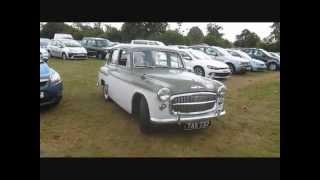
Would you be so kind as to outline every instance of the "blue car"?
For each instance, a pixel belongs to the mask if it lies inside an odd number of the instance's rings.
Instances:
[[[40,58],[40,106],[53,105],[58,104],[62,98],[63,86],[62,80],[59,74],[53,69],[49,67],[47,63],[43,61],[41,57]]]

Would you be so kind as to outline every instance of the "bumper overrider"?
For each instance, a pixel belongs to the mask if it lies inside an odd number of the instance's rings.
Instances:
[[[207,103],[208,102],[214,102],[214,106],[209,108],[211,109],[207,109],[203,111],[190,112],[186,113],[177,112],[173,112],[172,107],[172,102],[171,104],[172,95],[169,102],[165,104],[169,107],[168,108],[167,110],[162,112],[161,114],[159,113],[155,115],[151,115],[150,119],[152,124],[178,124],[190,122],[194,121],[205,120],[212,118],[216,118],[222,116],[226,114],[226,112],[224,109],[224,92],[223,94],[219,93],[211,93],[213,94],[217,97],[216,99],[212,101],[200,102],[182,103],[178,102],[177,104],[188,104],[189,106],[189,110],[192,109],[198,109],[197,105],[201,104],[202,105]],[[198,93],[188,93],[191,94],[195,94],[196,96],[200,94]],[[205,94],[209,94],[206,92],[202,93]]]
[[[58,102],[59,102],[62,97],[63,85],[62,81],[56,83],[52,83],[50,80],[46,81],[45,80],[42,82],[40,81],[40,107],[43,106],[44,106],[57,103]],[[41,83],[43,84],[41,87]],[[44,96],[41,97],[41,95],[42,95]]]

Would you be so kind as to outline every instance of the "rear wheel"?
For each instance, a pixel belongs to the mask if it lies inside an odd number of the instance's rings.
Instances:
[[[140,100],[139,107],[139,124],[141,132],[146,133],[151,133],[152,131],[152,125],[150,120],[150,116],[147,102],[143,96]]]
[[[197,66],[197,67],[194,68],[195,75],[196,74],[204,77],[205,75],[205,73],[202,67]]]

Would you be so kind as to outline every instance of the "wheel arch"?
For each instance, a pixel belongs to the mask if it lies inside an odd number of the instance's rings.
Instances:
[[[144,98],[146,101],[148,105],[148,101],[144,94],[140,92],[135,92],[132,97],[131,100],[131,113],[134,114],[137,112],[138,112],[139,108],[139,103],[142,98]]]

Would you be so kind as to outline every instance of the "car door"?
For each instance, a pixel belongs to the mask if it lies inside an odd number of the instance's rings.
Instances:
[[[265,62],[269,61],[268,60],[268,58],[262,51],[258,50],[255,50],[253,54],[254,58],[260,60],[261,60]]]
[[[217,50],[213,48],[206,48],[205,51],[206,54],[210,55],[213,59],[218,61],[225,62],[225,58],[223,56],[223,54],[222,54]]]
[[[83,39],[81,42],[81,46],[85,48],[87,51],[88,52],[87,44],[88,40],[87,39]],[[88,54],[89,56],[89,53]]]
[[[57,42],[57,46],[56,47],[57,51],[56,52],[58,57],[62,57],[63,49],[64,46],[63,43],[59,42]]]
[[[58,57],[59,56],[58,53],[58,45],[57,41],[54,41],[52,46],[52,50],[53,56]]]
[[[95,49],[96,45],[96,41],[91,39],[90,38],[87,42],[87,52],[89,56],[95,56],[96,54],[96,50]]]
[[[109,84],[109,89],[108,89],[110,97],[120,106],[129,112],[130,112],[131,108],[131,101],[130,97],[132,97],[132,93],[134,92],[133,87],[132,83],[131,85],[132,72],[130,68],[130,54],[127,50],[123,49],[115,49],[112,54],[110,67],[108,72],[109,76],[108,82]]]
[[[191,70],[192,72],[194,65],[192,57],[185,52],[181,51],[180,53],[186,67],[186,69]]]

